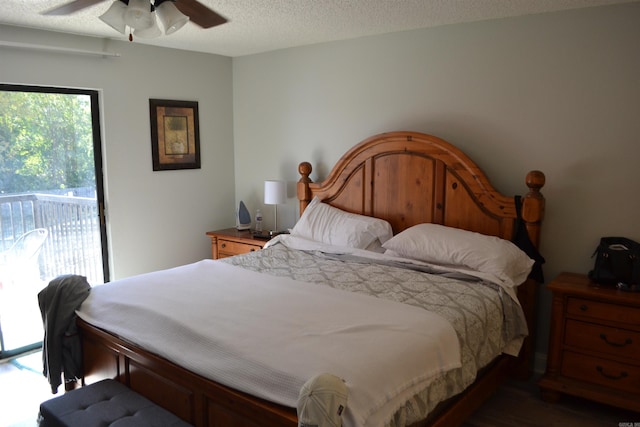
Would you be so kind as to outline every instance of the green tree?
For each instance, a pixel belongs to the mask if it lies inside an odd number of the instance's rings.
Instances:
[[[12,193],[91,186],[95,183],[90,96],[84,95],[31,92],[0,91],[0,193]]]

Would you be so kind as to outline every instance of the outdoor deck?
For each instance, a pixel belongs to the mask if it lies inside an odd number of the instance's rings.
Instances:
[[[36,194],[0,195],[0,356],[5,357],[42,340],[43,334],[42,321],[36,295],[55,277],[66,274],[84,275],[92,285],[103,283],[102,250],[97,202],[95,198],[66,195]],[[39,240],[34,256],[8,256],[12,247],[24,234],[37,229],[47,230],[45,239],[41,246]]]
[[[0,196],[0,252],[8,250],[19,237],[30,230],[42,228],[48,230],[48,236],[41,250],[39,258],[40,275],[42,279],[48,280],[63,274],[77,274],[86,276],[90,283],[103,283],[102,251],[97,200],[93,198],[44,194],[22,194],[16,195]]]

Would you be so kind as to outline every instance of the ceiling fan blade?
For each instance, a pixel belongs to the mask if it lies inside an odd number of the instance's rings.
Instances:
[[[75,0],[41,13],[44,15],[64,15],[71,14],[87,7],[92,6],[103,1],[104,0]]]
[[[175,5],[182,13],[188,16],[192,22],[203,28],[209,28],[226,23],[229,20],[205,6],[196,0],[176,0]]]

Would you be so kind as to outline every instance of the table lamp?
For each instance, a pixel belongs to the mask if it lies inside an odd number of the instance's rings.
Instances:
[[[274,229],[269,233],[272,235],[279,234],[278,230],[277,217],[277,205],[286,203],[287,194],[286,189],[286,181],[270,180],[266,180],[264,187],[264,203],[268,205],[275,205],[274,225]]]

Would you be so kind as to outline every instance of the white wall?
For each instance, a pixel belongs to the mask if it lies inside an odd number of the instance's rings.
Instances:
[[[243,199],[251,210],[262,207],[268,226],[272,218],[272,207],[261,206],[263,179],[285,179],[290,182],[289,204],[279,210],[279,223],[291,227],[296,219],[295,188],[298,162],[312,161],[315,180],[325,178],[331,165],[351,146],[370,135],[393,130],[421,131],[442,137],[471,155],[500,191],[506,194],[523,194],[527,189],[523,181],[528,170],[539,169],[546,173],[547,183],[543,191],[548,203],[540,248],[547,259],[545,273],[548,280],[561,271],[587,272],[592,265],[591,255],[601,235],[621,235],[640,240],[638,184],[640,180],[640,49],[640,3],[627,4],[434,28],[284,50],[238,58],[233,61],[234,131],[237,199]],[[545,353],[548,331],[550,294],[541,291],[538,350]]]
[[[211,257],[210,240],[203,234],[208,230],[235,225],[234,207],[235,203],[234,185],[232,109],[232,66],[230,58],[219,56],[151,47],[135,43],[110,41],[4,26],[0,26],[0,40],[24,43],[37,43],[78,49],[117,52],[122,55],[118,59],[32,51],[0,47],[0,82],[5,83],[86,88],[100,90],[102,135],[112,279],[174,266]],[[149,98],[198,101],[202,169],[152,172],[149,106]]]

